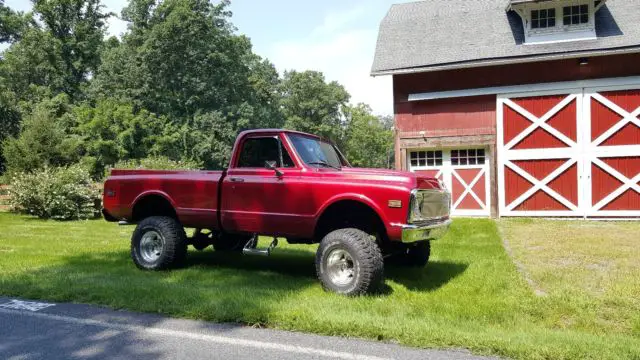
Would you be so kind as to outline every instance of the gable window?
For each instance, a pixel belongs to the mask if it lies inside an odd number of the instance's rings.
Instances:
[[[549,9],[533,10],[531,12],[531,29],[548,28],[555,27],[556,19],[556,12],[554,8]]]
[[[452,165],[480,165],[485,164],[485,149],[462,149],[460,150],[451,150],[451,161]]]
[[[410,153],[410,158],[411,166],[441,166],[443,163],[443,158],[442,151],[438,150],[439,151],[415,151]]]
[[[585,24],[589,22],[589,5],[579,5],[577,6],[569,6],[563,7],[563,25],[567,26],[570,25],[574,25]]]

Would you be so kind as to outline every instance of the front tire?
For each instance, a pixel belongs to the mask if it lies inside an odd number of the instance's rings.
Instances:
[[[137,226],[132,236],[131,243],[131,255],[133,260],[137,267],[143,270],[163,270],[175,267],[181,265],[186,257],[187,251],[187,240],[185,232],[180,223],[175,218],[160,216],[154,216],[143,219]]]
[[[325,236],[321,242],[316,255],[316,269],[319,280],[326,291],[330,291],[349,296],[356,296],[371,293],[379,290],[383,283],[384,277],[383,273],[384,267],[383,259],[379,248],[366,232],[354,228],[348,228],[334,231]]]

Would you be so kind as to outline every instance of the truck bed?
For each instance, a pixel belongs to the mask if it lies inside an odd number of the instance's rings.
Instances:
[[[103,206],[110,217],[115,220],[134,220],[136,210],[133,204],[138,204],[140,199],[146,198],[159,197],[169,201],[181,222],[188,227],[218,228],[219,185],[224,175],[224,171],[195,171],[173,170],[129,170],[113,169],[104,186],[104,202]]]

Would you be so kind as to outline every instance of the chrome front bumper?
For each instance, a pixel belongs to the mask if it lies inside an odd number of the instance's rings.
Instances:
[[[452,221],[453,220],[449,219],[427,224],[410,224],[402,225],[402,236],[401,241],[404,243],[409,243],[427,240],[436,240],[445,235]]]

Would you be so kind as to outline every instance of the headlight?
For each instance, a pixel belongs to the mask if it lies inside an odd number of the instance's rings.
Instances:
[[[411,202],[409,217],[408,222],[410,223],[422,220],[422,215],[421,210],[423,205],[424,197],[422,192],[417,192],[413,191],[411,195]]]
[[[421,190],[415,189],[411,194],[410,206],[408,218],[408,223],[413,223],[422,221],[426,221],[438,219],[449,216],[451,200],[449,192],[445,190]]]

